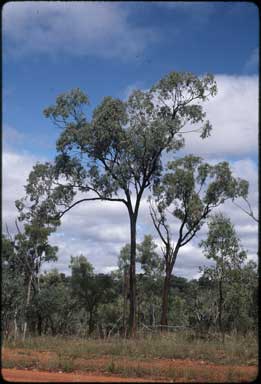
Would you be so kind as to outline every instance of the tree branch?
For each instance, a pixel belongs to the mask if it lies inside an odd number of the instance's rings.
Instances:
[[[252,209],[250,204],[247,199],[245,199],[243,200],[247,203],[249,210],[250,211],[248,211],[242,207],[238,204],[234,202],[232,203],[239,208],[249,216],[255,221],[258,223],[259,223],[259,220],[255,217]]]
[[[123,202],[127,207],[127,203],[124,199],[110,198],[100,197],[97,197],[93,198],[85,198],[77,201],[67,208],[62,212],[59,213],[58,216],[59,219],[67,212],[75,206],[82,202],[87,201],[94,201],[99,200],[110,201],[114,201]]]
[[[153,221],[153,223],[163,243],[167,246],[167,242],[164,237],[160,229],[160,225],[162,220],[158,218],[154,208],[153,209],[151,202],[149,208],[151,217]],[[166,231],[166,228],[165,229]]]

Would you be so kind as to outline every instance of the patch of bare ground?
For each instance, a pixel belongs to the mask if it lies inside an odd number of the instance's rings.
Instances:
[[[2,368],[2,376],[6,381],[15,382],[145,382],[152,382],[149,380],[134,378],[130,378],[114,376],[107,376],[87,374],[70,373],[58,372],[59,373],[54,372],[32,371],[24,370],[10,369],[6,369]]]

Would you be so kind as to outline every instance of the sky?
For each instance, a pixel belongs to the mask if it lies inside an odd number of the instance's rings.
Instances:
[[[13,201],[25,195],[24,186],[32,166],[38,161],[52,161],[56,153],[55,144],[61,131],[43,116],[43,109],[55,103],[56,96],[77,87],[89,95],[91,103],[86,112],[90,119],[94,108],[108,95],[126,100],[134,89],[147,89],[171,71],[192,72],[199,76],[209,73],[215,75],[219,94],[204,104],[207,116],[213,126],[212,135],[203,141],[196,134],[187,135],[185,148],[179,152],[180,157],[192,153],[214,164],[226,160],[230,163],[234,176],[247,179],[250,183],[249,198],[254,214],[258,215],[258,144],[259,18],[257,5],[250,2],[90,2],[44,2],[7,2],[2,9],[2,66],[3,70],[2,111],[3,138],[2,157],[2,214],[3,232],[7,223],[10,232],[15,233],[15,219],[18,215]],[[71,255],[84,254],[95,268],[96,272],[109,272],[116,268],[119,251],[129,240],[129,222],[126,208],[120,204],[111,202],[88,202],[74,208],[63,217],[61,225],[49,241],[59,247],[57,263],[43,266],[43,271],[55,267],[61,272],[70,273],[68,267]],[[220,210],[229,216],[250,259],[256,260],[258,245],[258,225],[231,202],[225,204]],[[199,277],[199,267],[209,263],[198,246],[198,242],[208,234],[206,224],[198,236],[181,249],[173,273],[189,279]],[[144,234],[152,234],[158,246],[159,255],[161,245],[150,219],[146,193],[141,203],[137,232],[138,242],[142,241]],[[243,201],[237,200],[238,204],[245,206]],[[173,238],[175,235],[175,223],[173,223]]]

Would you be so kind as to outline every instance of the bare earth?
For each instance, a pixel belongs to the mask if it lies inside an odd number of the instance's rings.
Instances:
[[[14,382],[151,382],[151,380],[147,380],[134,378],[124,378],[117,376],[107,376],[87,374],[67,373],[62,373],[38,371],[33,371],[13,369],[6,369],[2,368],[2,374],[3,378],[7,381]]]
[[[156,358],[149,360],[136,360],[125,358],[114,358],[114,362],[117,366],[121,366],[130,368],[128,378],[115,373],[107,372],[107,368],[113,359],[109,356],[85,359],[76,358],[74,361],[74,373],[38,371],[34,368],[24,369],[12,369],[2,368],[2,377],[7,381],[14,382],[157,382],[174,382],[207,382],[226,382],[229,376],[229,372],[234,371],[240,374],[240,382],[248,382],[254,380],[257,375],[257,366],[253,365],[249,366],[219,365],[200,360],[176,359],[162,359]],[[39,352],[27,350],[3,348],[2,353],[2,361],[14,361],[19,367],[19,361],[25,360],[29,362],[31,361],[48,362],[54,359],[56,354],[52,352]],[[131,377],[136,375],[131,373],[131,369],[136,367],[157,370],[159,374],[153,377],[153,372],[145,378],[141,377]],[[168,372],[170,368],[178,371],[184,369],[193,372],[193,377],[183,377],[179,375],[174,378],[168,376]],[[83,372],[82,367],[88,367],[88,372]],[[212,374],[206,381],[206,372]]]

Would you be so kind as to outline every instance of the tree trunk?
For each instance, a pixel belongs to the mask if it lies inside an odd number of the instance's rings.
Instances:
[[[222,336],[222,340],[224,343],[224,334],[222,321],[223,303],[223,294],[222,277],[219,281],[219,329]]]
[[[18,311],[16,307],[14,315],[14,341],[16,341],[18,333],[17,318],[17,313]]]
[[[38,335],[41,336],[42,334],[42,318],[40,313],[38,313],[37,318],[38,316],[37,321],[37,327]]]
[[[127,300],[129,287],[128,280],[128,272],[126,268],[124,266],[124,274],[123,291],[123,301],[124,299],[123,306],[123,331],[124,337],[126,337],[127,329],[126,323],[127,307]]]
[[[170,283],[171,273],[170,268],[168,265],[166,268],[166,273],[164,281],[163,291],[162,298],[162,306],[161,319],[161,323],[160,321],[161,326],[166,326],[168,325],[168,321],[167,317],[168,313],[168,305],[169,293]]]
[[[136,221],[137,217],[133,214],[130,214],[130,235],[131,240],[130,259],[130,265],[129,294],[130,303],[129,324],[129,336],[134,337],[136,336],[136,326],[137,328],[136,319],[136,264]]]
[[[23,330],[23,341],[25,340],[27,328],[27,313],[30,302],[31,296],[31,289],[32,279],[32,275],[30,275],[30,276],[27,289],[27,296],[26,303],[25,314],[25,318]]]
[[[93,314],[93,311],[90,311],[90,315],[88,325],[89,327],[88,332],[89,337],[94,330]]]

